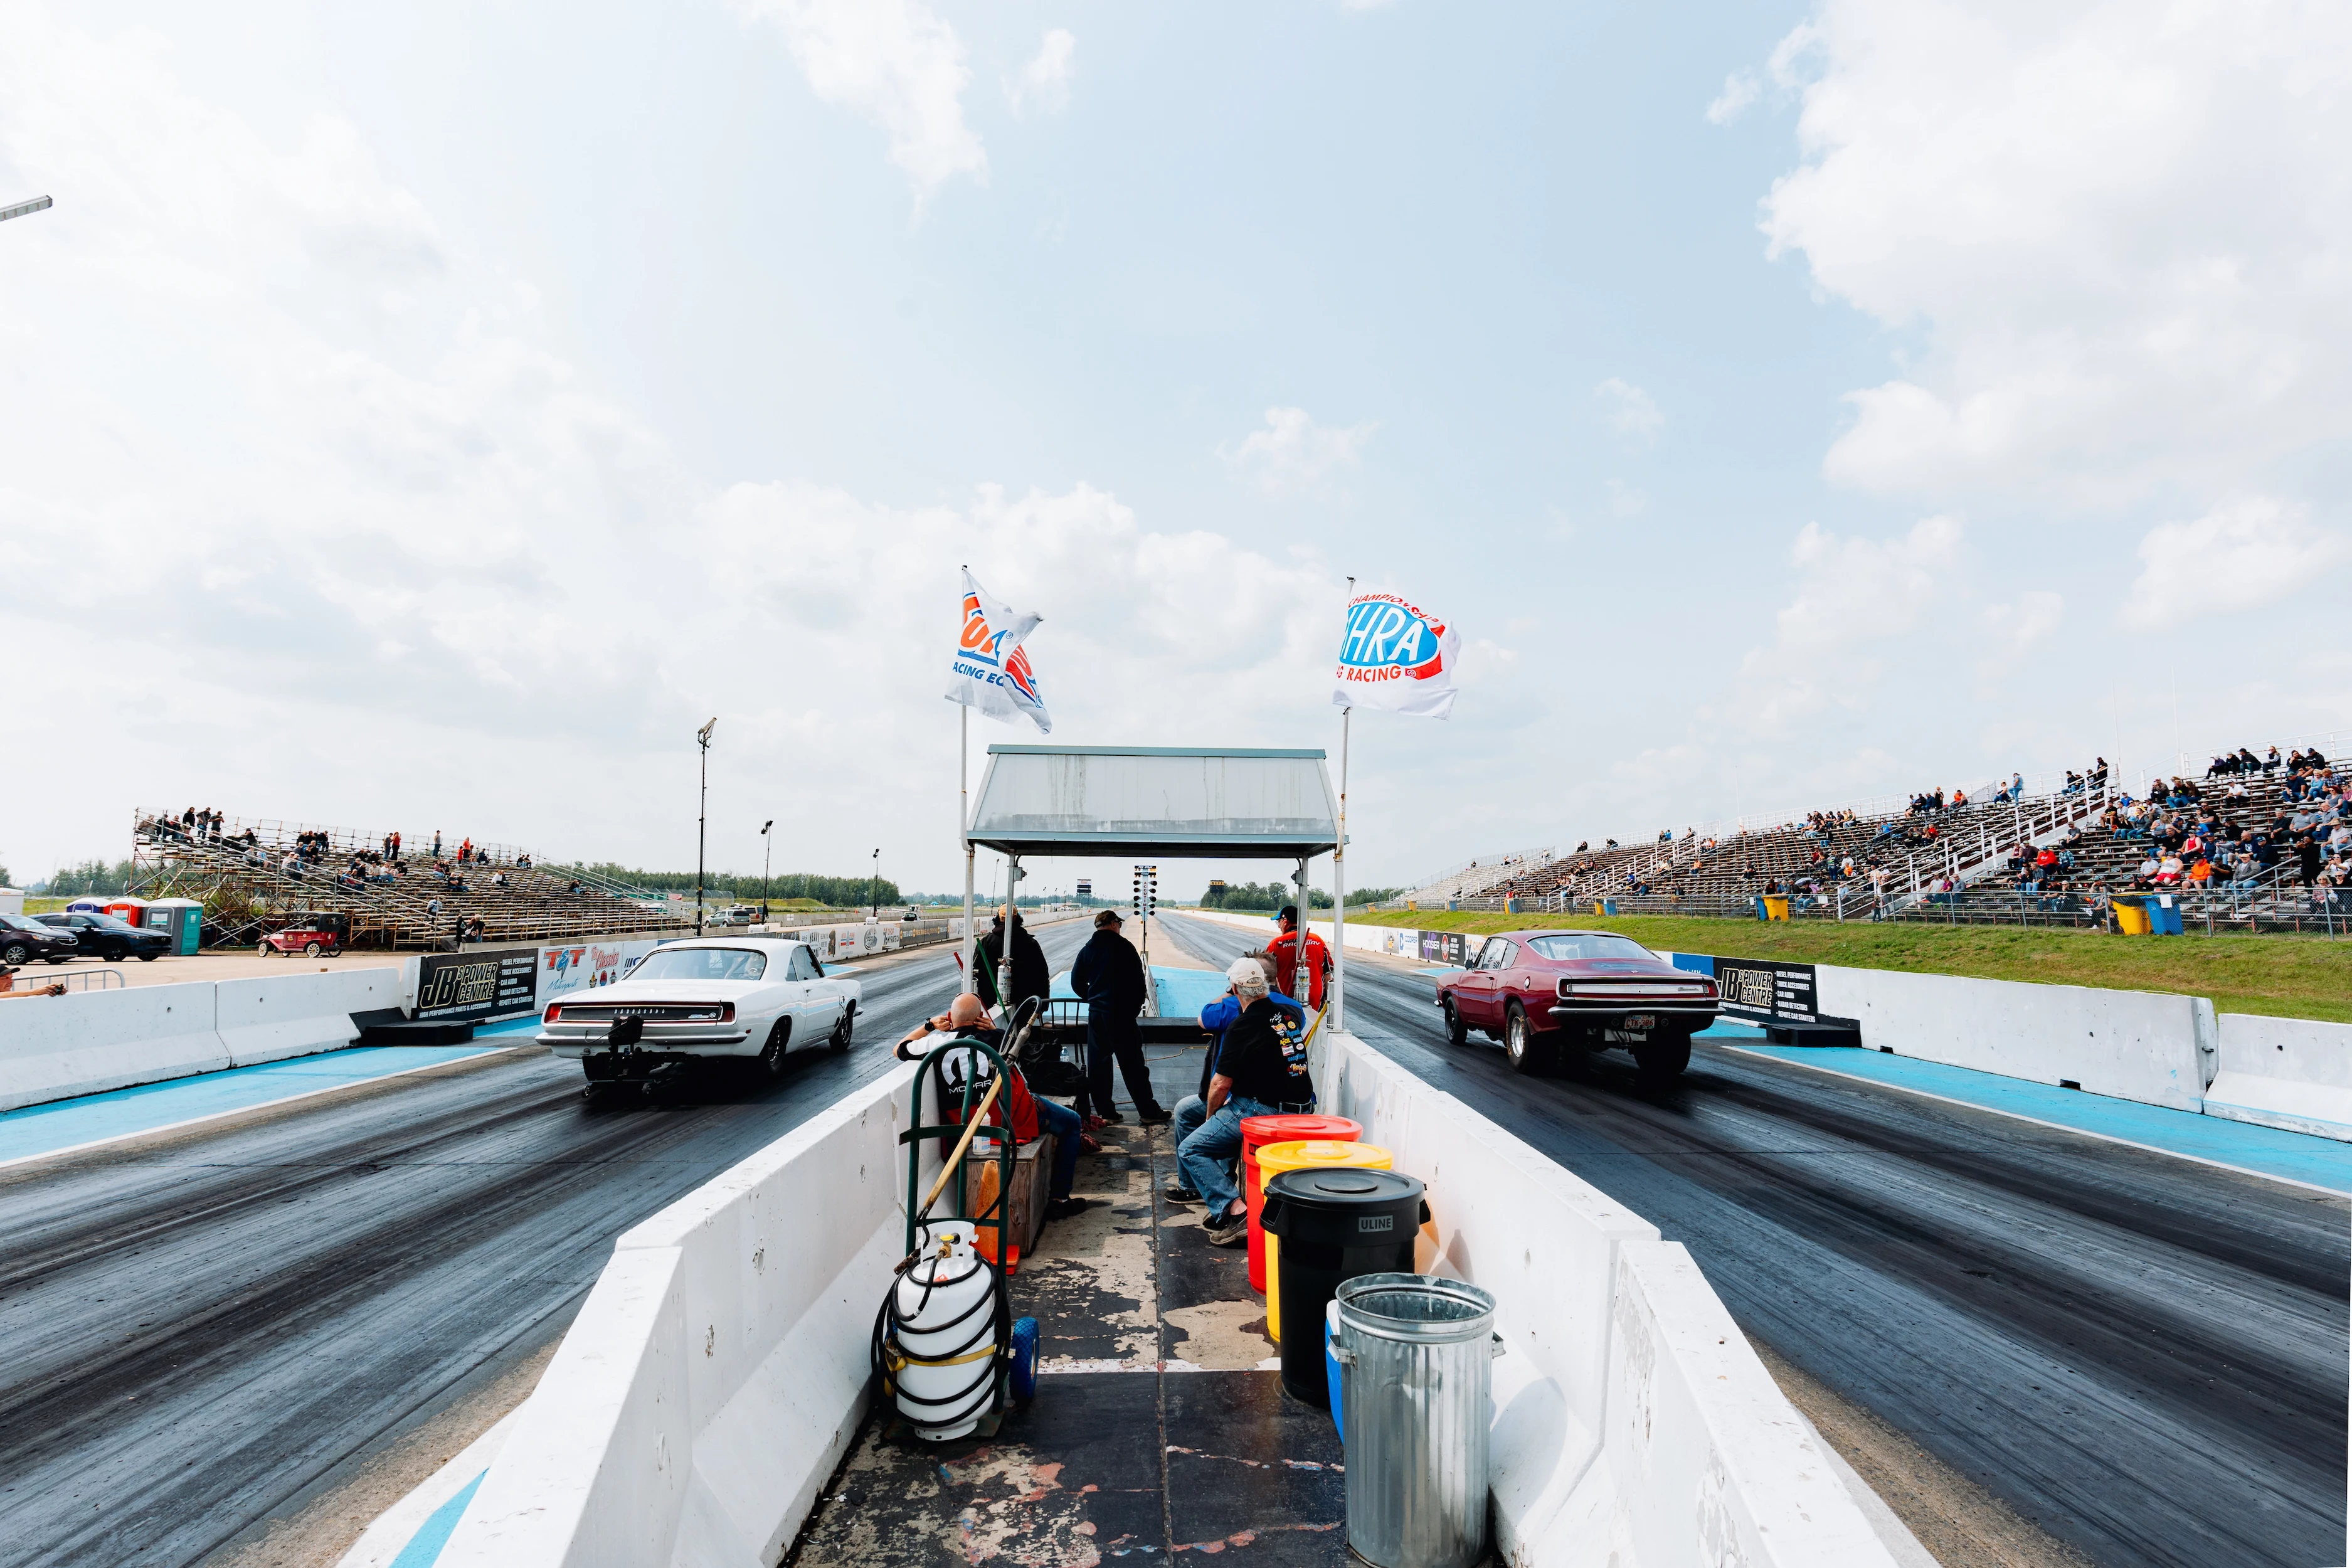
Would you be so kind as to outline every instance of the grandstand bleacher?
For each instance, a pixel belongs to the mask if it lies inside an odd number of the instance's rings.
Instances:
[[[507,844],[474,846],[488,861],[457,867],[454,844],[439,860],[406,845],[396,861],[383,855],[386,834],[270,819],[222,818],[215,823],[144,812],[134,814],[131,893],[142,898],[187,897],[204,903],[207,944],[240,945],[308,913],[338,912],[349,918],[352,945],[392,949],[445,947],[463,930],[466,941],[496,943],[677,931],[692,922],[660,896],[604,880],[571,866],[541,867],[526,851]]]
[[[1687,829],[1681,835],[1531,862],[1474,889],[1416,890],[1399,903],[1566,914],[1606,906],[1621,912],[1753,917],[1759,897],[1786,896],[1791,917],[2083,926],[2108,923],[2116,895],[2166,893],[2178,899],[2185,922],[2207,930],[2352,930],[2352,772],[2339,773],[2314,743],[2303,767],[2284,757],[2267,770],[2246,751],[2242,772],[2163,778],[2136,797],[2098,767],[2017,789],[1996,780],[1958,804],[1937,791],[1900,804],[1879,802],[1813,813],[1769,828]],[[2317,856],[2301,848],[2293,819],[2325,815],[2315,824]],[[2176,880],[2161,866],[2166,850],[2186,852]],[[2200,856],[2212,857],[2210,881],[2188,877]],[[2244,846],[2257,833],[2269,842],[2258,857]]]

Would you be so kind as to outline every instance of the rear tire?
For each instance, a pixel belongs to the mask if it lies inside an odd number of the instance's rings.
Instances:
[[[316,942],[311,942],[305,944],[302,950],[306,957],[318,957],[322,952],[321,944]]]
[[[1502,1034],[1506,1053],[1513,1070],[1524,1075],[1538,1075],[1547,1070],[1553,1054],[1549,1042],[1538,1040],[1521,1005],[1514,1001],[1508,1005]]]
[[[1678,1036],[1665,1040],[1655,1040],[1637,1047],[1633,1052],[1643,1085],[1652,1088],[1663,1088],[1672,1084],[1687,1067],[1692,1053],[1689,1036]]]
[[[761,1073],[772,1079],[782,1075],[789,1049],[790,1018],[780,1018],[772,1029],[771,1034],[757,1060]]]
[[[1449,995],[1443,1002],[1444,1024],[1448,1043],[1456,1047],[1465,1047],[1468,1042],[1468,1029],[1459,1012],[1454,999]]]
[[[852,1045],[854,1008],[845,1005],[842,1015],[828,1037],[827,1043],[829,1050],[837,1054],[846,1052]]]
[[[136,955],[140,962],[153,962],[160,955],[152,952],[144,952]]]

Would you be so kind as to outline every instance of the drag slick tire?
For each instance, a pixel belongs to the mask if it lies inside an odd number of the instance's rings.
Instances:
[[[759,1071],[763,1077],[773,1079],[782,1076],[789,1048],[791,1023],[790,1018],[780,1018],[773,1026],[766,1043],[757,1058]]]
[[[1442,1001],[1444,1024],[1448,1043],[1456,1047],[1465,1047],[1468,1042],[1468,1028],[1459,1013],[1454,998],[1449,995]]]
[[[1507,1006],[1502,1035],[1507,1058],[1513,1070],[1523,1075],[1539,1075],[1549,1070],[1554,1053],[1551,1041],[1538,1039],[1520,1004],[1514,1000]]]
[[[1689,1036],[1674,1036],[1635,1047],[1633,1052],[1641,1081],[1646,1088],[1660,1089],[1672,1085],[1687,1066],[1692,1053]]]

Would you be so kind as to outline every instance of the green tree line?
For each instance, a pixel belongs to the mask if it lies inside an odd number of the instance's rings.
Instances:
[[[828,908],[856,908],[876,901],[887,906],[901,901],[898,887],[893,880],[796,872],[777,874],[767,881],[765,895],[772,902],[808,898]],[[600,879],[651,891],[692,893],[698,884],[693,871],[657,871],[629,868],[607,862],[569,868]],[[709,871],[701,880],[708,898],[755,902],[762,897],[762,880],[760,875]]]
[[[1211,888],[1201,901],[1201,907],[1223,909],[1238,911],[1274,911],[1296,902],[1289,884],[1277,882],[1261,885],[1254,882]],[[1349,889],[1352,907],[1381,902],[1398,897],[1403,889],[1394,888]],[[1321,889],[1310,889],[1310,909],[1329,909],[1333,903],[1330,894]]]
[[[128,892],[132,869],[131,863],[128,858],[110,863],[101,859],[89,859],[74,866],[59,868],[42,888],[28,889],[49,897],[74,897],[89,895],[115,895]],[[0,869],[0,885],[9,882],[5,870]]]

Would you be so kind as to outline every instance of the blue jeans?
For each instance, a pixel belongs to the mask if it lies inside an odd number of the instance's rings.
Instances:
[[[1179,1100],[1172,1111],[1172,1136],[1180,1151],[1183,1143],[1206,1121],[1208,1114],[1204,1101],[1199,1095],[1188,1095]]]
[[[1049,1201],[1059,1201],[1069,1196],[1073,1182],[1082,1125],[1078,1113],[1042,1096],[1033,1096],[1040,1130],[1055,1137],[1055,1152],[1049,1190]]]
[[[1202,1194],[1211,1215],[1223,1213],[1240,1194],[1228,1178],[1227,1163],[1241,1151],[1241,1121],[1247,1117],[1276,1114],[1279,1108],[1234,1094],[1215,1113],[1207,1116],[1198,1129],[1183,1139],[1178,1149],[1179,1168],[1188,1185]]]

